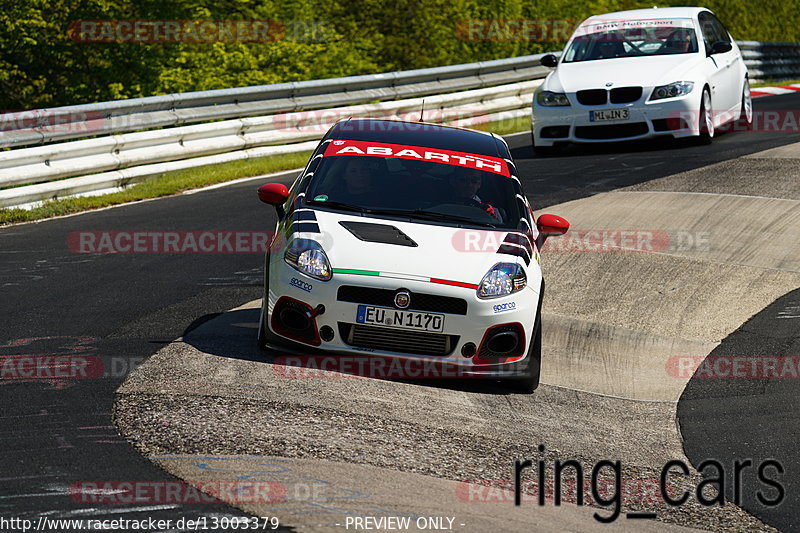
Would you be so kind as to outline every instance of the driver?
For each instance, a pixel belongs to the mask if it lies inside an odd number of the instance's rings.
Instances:
[[[686,30],[677,30],[666,43],[666,48],[672,53],[686,53],[691,51],[692,45],[692,37],[690,32]]]
[[[502,223],[502,217],[498,210],[491,205],[482,201],[477,193],[482,184],[482,172],[474,169],[468,169],[458,174],[450,176],[449,181],[453,195],[453,202],[480,208]]]

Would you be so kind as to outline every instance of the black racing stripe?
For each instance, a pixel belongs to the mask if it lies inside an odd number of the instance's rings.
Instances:
[[[526,266],[530,264],[530,256],[525,249],[516,246],[506,245],[504,244],[499,247],[497,253],[507,254],[517,256],[522,258],[525,262]]]
[[[294,221],[316,221],[317,219],[314,211],[295,211],[294,216]]]
[[[529,239],[525,235],[518,233],[508,233],[503,242],[508,243],[517,244],[524,247],[528,254],[532,255],[533,251]]]
[[[320,233],[319,225],[315,222],[295,222],[292,224],[293,232],[303,232]]]

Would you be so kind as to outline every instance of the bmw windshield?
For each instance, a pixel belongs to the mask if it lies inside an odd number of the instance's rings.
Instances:
[[[698,42],[690,19],[671,20],[629,21],[607,22],[583,26],[576,31],[576,35],[565,51],[563,63],[568,63],[630,57],[639,57],[696,53],[698,49]]]
[[[526,210],[518,180],[511,176],[508,164],[501,158],[422,147],[339,140],[330,143],[306,191],[305,199],[309,204],[339,210],[472,226],[515,229],[525,229],[525,222],[520,222]]]

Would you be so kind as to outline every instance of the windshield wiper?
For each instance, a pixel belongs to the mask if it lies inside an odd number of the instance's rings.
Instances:
[[[442,220],[458,222],[463,222],[484,227],[496,228],[496,225],[486,222],[476,221],[472,218],[456,215],[424,210],[406,210],[376,209],[374,210],[368,209],[365,211],[371,214],[377,214],[403,216],[408,216],[420,218],[429,218],[437,220]]]
[[[328,207],[350,211],[361,212],[372,212],[365,208],[342,202],[334,201],[310,201],[306,204],[323,207]]]

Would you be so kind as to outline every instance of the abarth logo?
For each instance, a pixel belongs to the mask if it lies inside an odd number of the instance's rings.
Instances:
[[[402,291],[395,294],[394,303],[397,308],[403,309],[407,308],[410,304],[410,295],[407,291]]]

